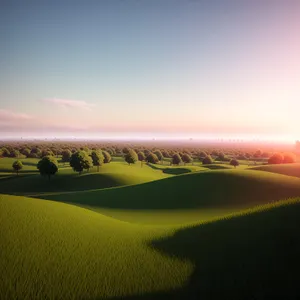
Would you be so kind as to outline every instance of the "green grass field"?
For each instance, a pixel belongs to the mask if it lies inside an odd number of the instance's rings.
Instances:
[[[0,160],[0,299],[214,299],[297,299],[300,295],[297,288],[300,263],[298,257],[300,252],[299,221],[300,205],[300,178],[296,175],[299,165],[263,166],[252,168],[243,165],[236,169],[224,164],[175,166],[159,165],[128,165],[119,159],[101,167],[99,173],[94,169],[79,175],[66,165],[61,164],[59,172],[49,181],[36,173],[35,160],[23,160],[27,169],[17,177],[6,167],[12,164],[12,159]],[[292,200],[281,200],[293,197],[299,197]]]
[[[298,254],[300,249],[299,224],[300,200],[264,206],[209,223],[195,223],[187,226],[141,226],[109,218],[98,213],[71,205],[49,201],[12,196],[0,196],[0,231],[2,239],[0,246],[0,268],[1,272],[0,291],[0,299],[122,299],[194,299],[195,295],[205,297],[204,299],[218,299],[234,295],[240,299],[267,299],[262,296],[278,296],[292,300],[291,295],[298,295],[297,285],[299,265]],[[280,284],[273,283],[279,280]]]
[[[300,177],[300,163],[295,163],[291,164],[287,164],[273,165],[268,165],[253,167],[250,169],[255,170],[263,171],[281,174],[290,176],[299,177]]]
[[[35,197],[80,205],[124,221],[144,223],[162,223],[167,224],[184,223],[199,220],[208,220],[213,217],[220,216],[254,206],[286,198],[300,195],[300,179],[282,175],[250,170],[236,170],[216,170],[205,172],[198,172],[181,175],[153,182],[125,187],[101,190],[95,190],[72,193],[37,194]]]

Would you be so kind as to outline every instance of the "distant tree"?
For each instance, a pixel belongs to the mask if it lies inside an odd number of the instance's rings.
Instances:
[[[10,151],[5,147],[3,147],[2,150],[2,156],[5,157],[10,157]]]
[[[141,167],[142,166],[144,161],[146,160],[146,156],[145,156],[144,152],[140,151],[141,152],[138,152],[137,156],[138,154],[138,159],[141,163]]]
[[[153,153],[156,155],[159,161],[162,161],[163,157],[163,155],[161,151],[159,150],[155,150]]]
[[[94,150],[91,152],[91,156],[93,163],[94,166],[97,166],[97,170],[99,173],[99,167],[103,165],[104,161],[104,156],[102,152],[102,150]]]
[[[295,163],[296,161],[296,156],[292,153],[286,153],[285,155],[284,153],[283,163]]]
[[[283,163],[284,159],[283,155],[279,153],[276,153],[274,154],[269,158],[268,163],[271,164],[279,164]]]
[[[178,164],[182,163],[182,160],[180,155],[178,154],[180,153],[177,153],[173,155],[172,158],[172,164],[176,165],[180,165]]]
[[[70,159],[70,165],[73,169],[74,171],[79,172],[80,175],[84,169],[88,170],[93,166],[93,162],[91,157],[87,154],[87,152],[81,150],[72,154],[71,158]]]
[[[110,163],[111,159],[111,155],[106,151],[104,150],[102,151],[104,158],[104,163]]]
[[[135,164],[136,161],[138,161],[138,156],[136,152],[132,149],[129,149],[128,153],[126,153],[124,159],[125,157],[125,161],[130,165],[131,164]]]
[[[112,156],[116,154],[116,153],[113,148],[105,148],[105,152],[106,151]]]
[[[211,156],[209,155],[207,155],[202,161],[203,164],[212,164],[213,162],[213,160]]]
[[[216,161],[224,161],[222,162],[226,161],[230,161],[230,158],[223,153],[221,153],[223,152],[219,153],[218,158],[217,156]]]
[[[35,153],[30,153],[28,157],[31,158],[39,158],[39,155]]]
[[[20,153],[27,157],[30,157],[31,150],[28,148],[24,148],[22,149],[21,149]]]
[[[213,150],[211,153],[211,155],[216,156],[220,155],[218,154],[220,153],[216,150]]]
[[[20,152],[18,150],[14,149],[10,152],[10,157],[14,158],[18,158],[20,154]]]
[[[52,174],[53,176],[58,170],[58,164],[56,158],[53,156],[44,156],[38,163],[37,167],[41,175],[45,175],[48,176],[49,181]]]
[[[18,176],[19,172],[23,167],[23,165],[21,161],[18,160],[14,162],[12,166],[14,170],[14,172],[15,170]]]
[[[262,155],[262,151],[261,150],[257,150],[254,154],[254,157],[257,158],[261,157]]]
[[[43,149],[41,152],[41,156],[42,158],[46,156],[54,156],[54,153],[49,149]]]
[[[65,164],[65,162],[70,162],[70,160],[72,153],[69,149],[66,149],[62,151],[62,160]]]
[[[205,151],[201,151],[199,154],[199,158],[202,159],[206,157],[208,155]]]
[[[146,157],[146,161],[149,163],[157,164],[159,161],[158,157],[153,153],[152,152]]]
[[[163,150],[161,151],[163,156],[163,157],[168,158],[170,157],[170,154],[168,150]]]
[[[146,157],[149,156],[150,153],[152,153],[149,149],[145,149],[144,152]]]
[[[231,165],[235,167],[235,169],[238,165],[239,167],[239,161],[235,159],[231,159],[230,164]]]
[[[261,157],[265,158],[269,158],[270,157],[270,153],[268,152],[263,152],[261,155]]]
[[[146,157],[144,153],[145,152],[140,151],[138,154],[138,160],[141,161],[145,161]]]
[[[124,147],[122,150],[122,151],[123,154],[127,154],[129,152],[130,148],[128,147]]]
[[[189,154],[185,153],[182,157],[182,162],[183,160],[184,164],[189,163],[191,163],[193,160],[191,156]]]

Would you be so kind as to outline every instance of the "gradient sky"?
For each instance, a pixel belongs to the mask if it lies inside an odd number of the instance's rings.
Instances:
[[[68,136],[97,136],[170,137],[225,136],[278,137],[294,139],[300,138],[300,1],[278,1],[274,0],[234,1],[119,0],[95,1],[25,1],[1,0],[0,5],[0,137],[41,136],[57,137]]]

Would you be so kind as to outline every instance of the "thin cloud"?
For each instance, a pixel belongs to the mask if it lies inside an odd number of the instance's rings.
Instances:
[[[80,109],[91,110],[95,105],[96,104],[91,104],[84,101],[75,100],[56,98],[49,98],[42,100],[45,102],[54,104],[60,106],[68,108],[73,108]]]
[[[20,120],[31,120],[33,117],[29,115],[24,113],[20,113],[9,110],[4,109],[0,109],[0,118],[1,122],[22,121]]]

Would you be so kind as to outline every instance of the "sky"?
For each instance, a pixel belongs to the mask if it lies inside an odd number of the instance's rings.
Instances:
[[[300,1],[255,0],[251,1],[199,0],[182,1],[172,0],[160,0],[46,1],[27,1],[1,0],[0,5],[0,138],[15,137],[68,137],[115,138],[119,137],[146,138],[192,138],[207,137],[266,138],[292,140],[300,139]]]

